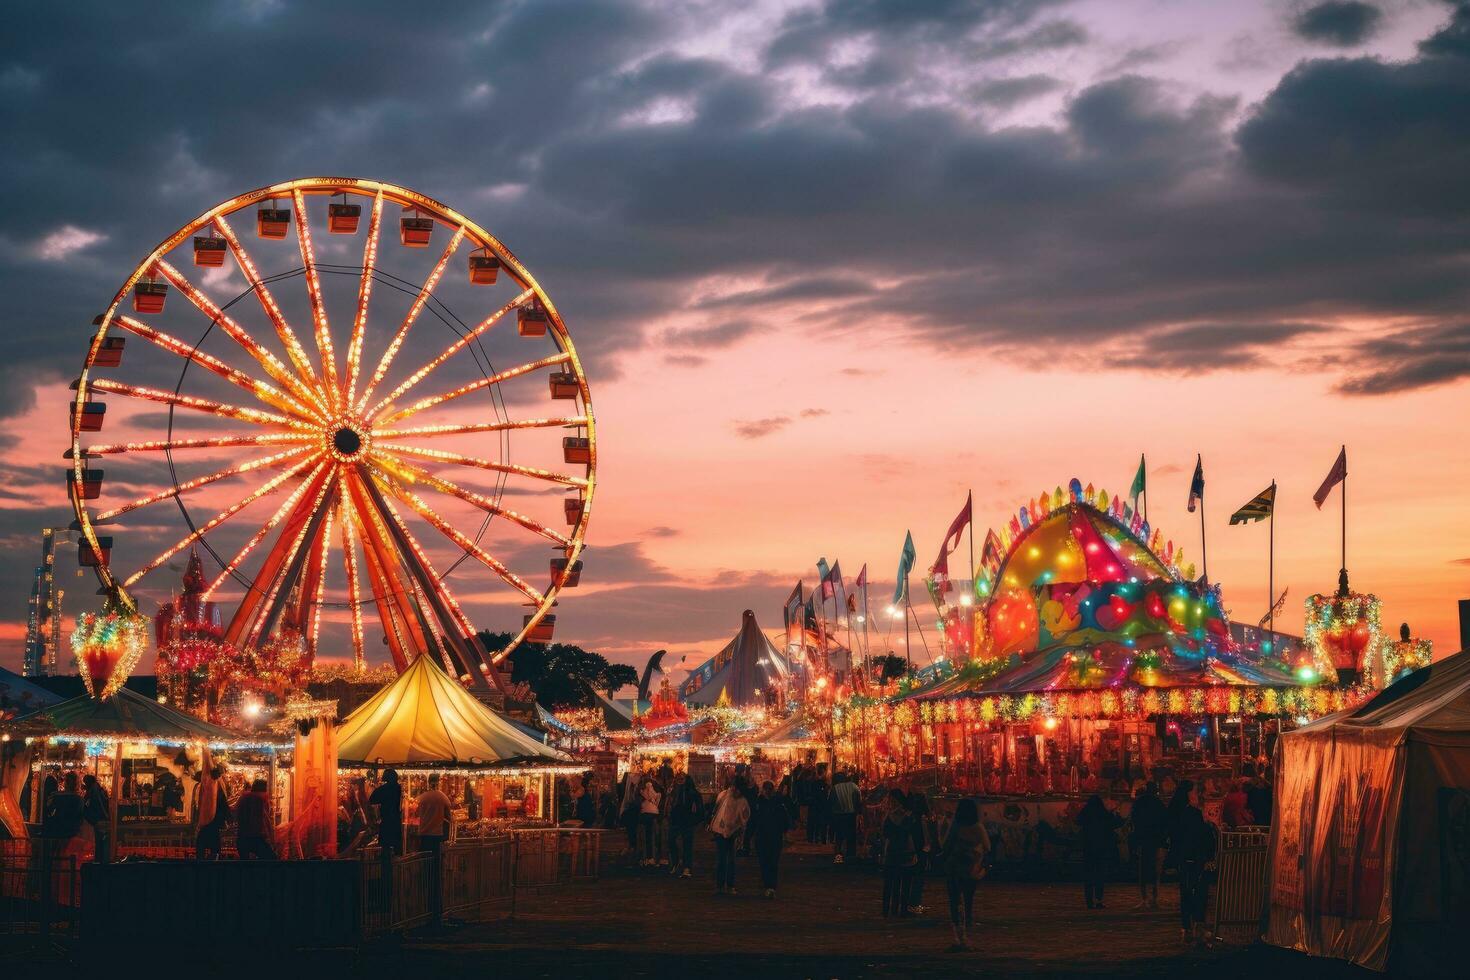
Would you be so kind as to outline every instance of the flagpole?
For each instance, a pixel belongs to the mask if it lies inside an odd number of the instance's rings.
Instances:
[[[918,631],[921,638],[921,642],[925,650],[926,656],[931,666],[933,665],[933,657],[927,645],[927,640],[924,635],[917,613],[913,610],[910,597],[906,596],[907,612],[912,615],[915,627]],[[906,618],[906,628],[907,626],[907,616]]]
[[[969,547],[969,568],[971,575],[969,586],[973,603],[975,594],[976,579],[973,540],[974,517],[973,512],[973,489],[967,492],[967,498],[970,508],[970,519],[968,523]]]
[[[1269,629],[1271,651],[1273,658],[1278,654],[1275,648],[1274,625],[1275,604],[1274,595],[1274,530],[1275,494],[1276,482],[1273,477],[1271,508],[1269,518],[1268,547],[1268,599],[1270,616]]]
[[[1143,501],[1143,520],[1145,524],[1148,521],[1147,512],[1147,487],[1146,464],[1146,454],[1141,454],[1141,467],[1144,471],[1144,480],[1141,494]]]
[[[911,655],[910,642],[909,620],[908,613],[911,609],[911,603],[909,595],[909,589],[910,581],[909,576],[905,575],[904,593],[905,613],[904,617],[905,627],[905,640],[906,660],[910,674],[913,669],[913,664]]]
[[[1209,584],[1206,536],[1205,505],[1205,494],[1201,492],[1199,501],[1200,511],[1201,543],[1201,551],[1205,586]],[[1201,466],[1203,461],[1197,461]]]
[[[1342,584],[1343,590],[1346,591],[1346,502],[1347,474],[1345,466],[1342,484],[1341,540],[1341,558]],[[1341,448],[1342,455],[1345,460],[1345,443]]]

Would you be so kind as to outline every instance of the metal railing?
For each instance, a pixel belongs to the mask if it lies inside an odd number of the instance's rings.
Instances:
[[[0,935],[32,937],[42,942],[54,939],[74,939],[77,935],[81,895],[78,857],[74,854],[61,853],[65,841],[15,839],[0,841]]]
[[[1266,906],[1270,828],[1265,826],[1252,826],[1220,831],[1216,859],[1217,874],[1208,919],[1211,932],[1226,942],[1246,944],[1255,942],[1261,935]]]

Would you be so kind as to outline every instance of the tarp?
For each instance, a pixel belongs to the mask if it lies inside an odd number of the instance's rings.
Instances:
[[[461,684],[449,677],[431,656],[420,656],[394,681],[345,718],[338,730],[338,755],[341,766],[499,766],[567,763],[570,757],[523,733],[518,727],[473,697]]]
[[[281,741],[273,737],[238,733],[184,713],[122,687],[110,698],[102,702],[85,694],[18,719],[13,723],[16,728],[60,735],[123,739],[136,738],[183,744],[202,741],[213,744],[248,744]]]
[[[62,701],[61,697],[48,690],[5,668],[0,668],[0,720],[27,714],[40,708]]]
[[[1391,956],[1421,956],[1431,943],[1449,941],[1448,925],[1470,923],[1470,653],[1462,652],[1404,677],[1355,710],[1330,716],[1281,737],[1277,750],[1278,777],[1273,825],[1268,941],[1317,955],[1338,957],[1378,971],[1388,968]]]
[[[784,686],[791,674],[791,667],[786,657],[766,636],[759,626],[752,610],[744,610],[740,630],[719,653],[691,672],[679,689],[680,699],[689,704],[706,706],[716,704],[723,694],[734,707],[764,703],[763,692],[774,687]]]

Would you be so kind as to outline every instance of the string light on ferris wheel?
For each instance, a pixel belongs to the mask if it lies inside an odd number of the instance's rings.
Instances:
[[[403,517],[411,512],[441,534],[461,556],[447,571],[469,558],[533,608],[508,646],[464,664],[461,677],[485,674],[528,636],[545,637],[559,589],[574,586],[595,484],[595,439],[588,387],[569,335],[549,298],[519,261],[470,219],[414,191],[374,181],[308,178],[261,189],[223,203],[176,232],[141,262],[100,319],[76,388],[69,480],[85,554],[92,553],[102,588],[127,610],[137,609],[130,590],[184,549],[208,542],[208,536],[264,497],[283,494],[285,499],[247,537],[204,590],[206,599],[233,580],[247,587],[226,639],[263,644],[285,615],[313,649],[319,636],[333,549],[342,551],[355,664],[364,664],[364,606],[375,608],[399,668],[444,637],[463,660],[475,628]],[[462,246],[470,247],[469,282],[488,286],[503,269],[516,292],[385,393],[378,392],[430,303],[443,308],[434,294]],[[375,283],[389,282],[380,271],[382,210],[391,201],[413,214],[412,237],[405,222],[405,245],[426,245],[436,226],[451,230],[447,242],[369,373],[364,366]],[[311,221],[312,198],[343,194],[327,225],[329,233],[356,234],[361,206],[345,204],[348,194],[371,201],[349,338],[339,364]],[[256,229],[264,239],[285,238],[294,224],[315,354],[310,353],[271,289],[291,276],[264,276],[230,220],[254,204],[261,205]],[[461,501],[563,551],[549,563],[550,585],[541,589],[508,567],[482,543],[440,510],[437,499]],[[100,503],[105,474],[87,464],[92,458],[166,455],[171,473],[198,452],[224,449],[263,451],[121,500]],[[169,499],[178,503],[190,525],[189,533],[130,573],[116,571],[97,533],[100,525],[126,530],[126,520]],[[550,372],[549,397],[581,402],[574,412],[510,419],[499,395],[493,421],[435,421],[434,410],[542,370]],[[181,272],[169,258],[193,236],[195,265],[216,269],[232,256],[286,357],[275,355],[232,313]],[[168,438],[85,445],[82,433],[100,430],[104,414],[90,399],[98,394],[165,405],[171,422]],[[170,287],[248,359],[237,365],[119,309],[131,291],[135,314],[161,314]],[[133,383],[104,373],[123,364],[121,333],[185,363],[178,390]],[[499,503],[505,478],[524,479],[569,491],[566,533]],[[550,338],[555,353],[495,370],[484,363],[477,344],[513,310],[522,336]],[[513,432],[566,428],[580,434],[563,440],[564,461],[582,469],[566,472],[511,462],[504,454]],[[272,474],[202,522],[190,519],[184,503],[200,490],[268,472]],[[472,347],[483,377],[403,401]],[[182,391],[189,366],[229,383],[249,399],[238,404]],[[496,435],[504,449],[498,458],[433,448],[420,441],[477,434]],[[457,468],[497,473],[494,496],[461,484],[445,475]],[[174,417],[207,419],[221,434],[173,436]],[[419,424],[402,424],[420,413],[430,416]]]

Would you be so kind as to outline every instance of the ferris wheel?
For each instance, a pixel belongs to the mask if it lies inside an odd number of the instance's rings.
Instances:
[[[461,213],[412,190],[371,180],[326,177],[292,180],[245,193],[215,206],[172,234],[137,265],[96,324],[71,405],[68,489],[76,514],[80,564],[94,569],[104,594],[131,612],[149,594],[165,602],[182,563],[202,556],[209,599],[228,609],[225,641],[243,650],[265,643],[285,627],[300,631],[314,656],[324,631],[339,630],[359,666],[380,637],[400,672],[421,652],[437,656],[465,682],[483,687],[496,677],[492,667],[522,642],[551,640],[559,591],[577,585],[595,481],[595,429],[587,380],[563,320],[545,290],[503,244]],[[491,655],[478,640],[468,607],[489,627],[513,634],[510,644]]]

